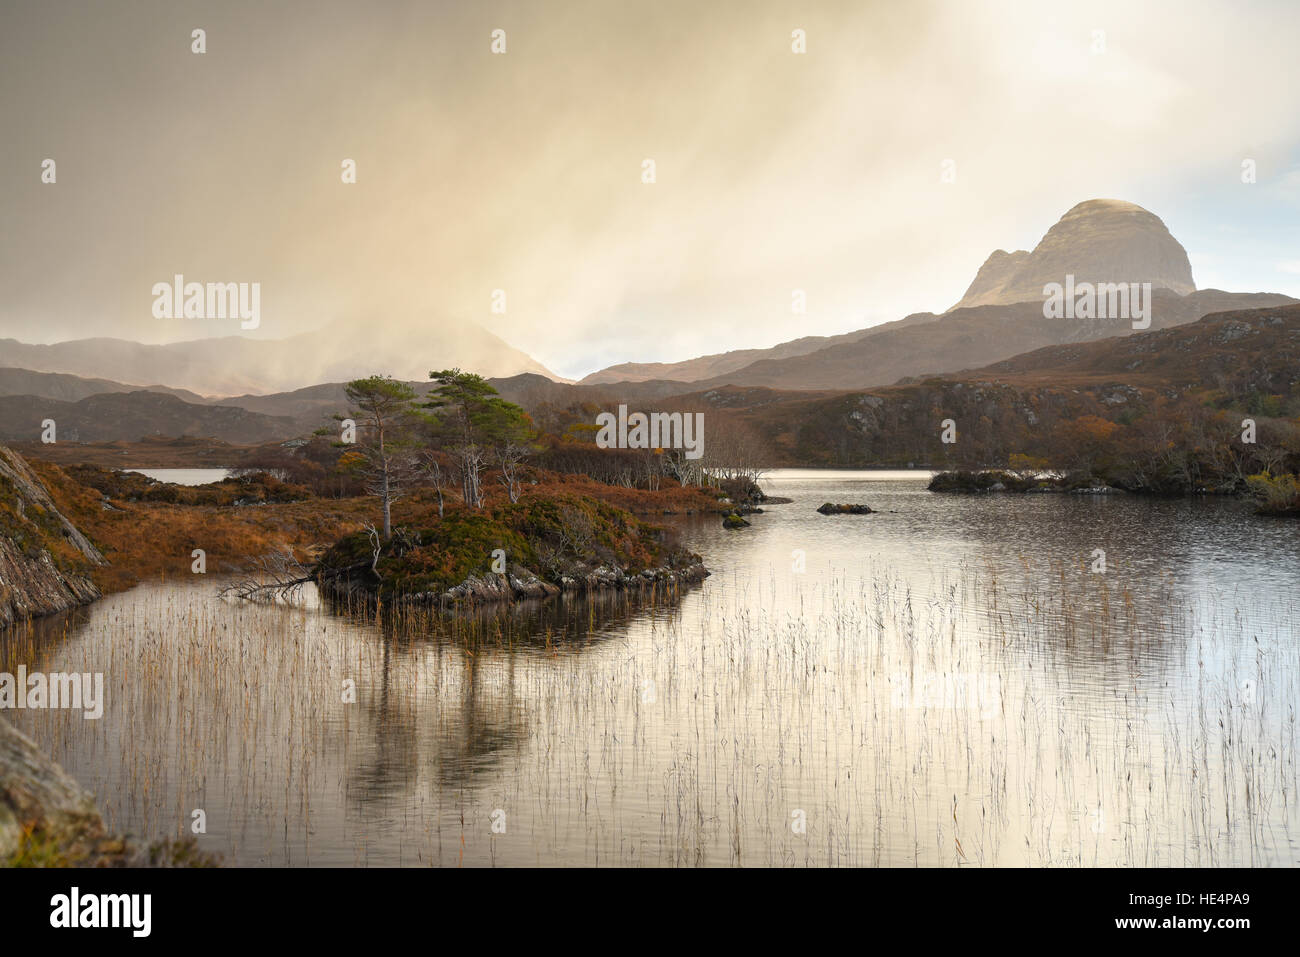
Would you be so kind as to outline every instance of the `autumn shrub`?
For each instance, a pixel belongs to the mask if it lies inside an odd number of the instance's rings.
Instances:
[[[1050,480],[1042,480],[1016,473],[1003,470],[951,470],[940,473],[934,477],[929,485],[928,490],[938,492],[984,492],[992,490],[998,484],[1006,491],[1026,491],[1033,486],[1055,484]]]
[[[324,573],[360,570],[363,581],[372,563],[379,580],[373,584],[381,595],[440,594],[472,577],[491,573],[496,550],[504,551],[509,568],[558,584],[567,575],[580,575],[600,567],[617,567],[630,576],[654,568],[679,568],[700,562],[699,556],[682,549],[672,531],[646,523],[622,508],[586,495],[526,492],[517,503],[501,502],[475,511],[458,503],[448,508],[440,521],[435,510],[411,516],[388,543],[381,543],[373,529],[347,534],[322,556],[320,564]],[[380,545],[377,561],[373,551]]]
[[[1300,516],[1300,476],[1293,474],[1283,474],[1274,476],[1266,472],[1247,477],[1248,491],[1257,504],[1257,512],[1264,514]]]

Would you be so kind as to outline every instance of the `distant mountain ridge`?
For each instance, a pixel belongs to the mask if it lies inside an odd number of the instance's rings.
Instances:
[[[0,368],[0,396],[29,395],[63,401],[74,402],[92,395],[121,392],[148,391],[174,395],[188,402],[205,403],[210,401],[199,394],[182,389],[175,389],[162,385],[134,385],[101,378],[89,378],[67,373],[50,373],[17,368]]]
[[[674,407],[714,414],[715,429],[742,428],[767,437],[773,466],[838,467],[951,466],[954,454],[987,453],[989,463],[1013,452],[1041,455],[1056,442],[1055,429],[1083,415],[1104,417],[1138,430],[1168,401],[1177,409],[1166,422],[1188,422],[1217,408],[1245,408],[1261,400],[1283,424],[1300,404],[1300,303],[1281,306],[1216,312],[1194,322],[1120,337],[1046,347],[989,365],[869,389],[820,394],[794,391],[748,390],[731,386],[674,397]],[[959,449],[942,444],[939,422],[950,416],[969,437]],[[1227,417],[1234,429],[1241,416]],[[1146,443],[1155,455],[1159,446]]]
[[[962,300],[943,314],[918,313],[897,321],[830,337],[805,337],[767,349],[744,350],[669,363],[623,363],[584,377],[583,384],[645,381],[662,375],[714,388],[730,384],[788,389],[851,389],[889,383],[902,377],[945,372],[989,362],[1048,345],[1133,332],[1128,323],[1093,320],[1081,325],[1042,317],[1043,287],[1073,274],[1078,282],[1150,282],[1160,302],[1153,321],[1154,329],[1195,320],[1210,312],[1295,302],[1291,297],[1196,290],[1187,253],[1158,217],[1134,203],[1098,198],[1075,205],[1051,227],[1033,251],[994,251],[981,267]]]
[[[895,329],[933,320],[939,317],[932,313],[918,313],[895,321],[835,336],[806,336],[770,347],[738,350],[670,363],[624,363],[608,367],[583,378],[580,383],[585,385],[660,380],[698,381],[722,377],[747,367],[756,361],[797,357],[858,340],[888,328]]]
[[[144,436],[183,434],[154,428],[149,416],[165,412],[163,424],[170,428],[185,427],[187,435],[239,442],[235,435],[254,435],[257,442],[306,434],[323,427],[335,427],[333,416],[350,408],[343,381],[322,383],[284,392],[211,398],[158,386],[145,390],[122,382],[18,369],[0,369],[0,415],[9,415],[12,421],[0,424],[0,436],[16,442],[34,439],[42,419],[60,414],[72,430],[59,433],[70,440],[85,441],[134,441]],[[523,373],[513,376],[487,379],[505,399],[532,409],[546,403],[564,405],[572,402],[651,401],[694,390],[693,383],[654,380],[642,383],[625,383],[613,388],[558,382],[536,373]],[[418,396],[425,396],[435,385],[427,378],[407,381]],[[236,409],[256,416],[243,420],[205,409]],[[99,410],[118,419],[113,428],[93,414]],[[156,396],[170,396],[181,400],[181,406],[159,401]],[[201,408],[185,410],[186,403]],[[84,401],[99,396],[105,401]]]
[[[671,363],[626,363],[600,370],[575,384],[561,380],[477,326],[427,334],[364,335],[341,323],[316,334],[275,341],[233,337],[154,346],[99,338],[39,347],[0,340],[4,364],[24,368],[0,368],[0,438],[31,442],[43,418],[57,418],[62,438],[84,441],[135,441],[145,436],[199,436],[250,444],[307,434],[332,422],[330,417],[347,409],[343,382],[379,371],[411,383],[420,395],[429,389],[428,371],[456,365],[483,375],[507,399],[553,423],[577,408],[609,407],[622,402],[665,407],[706,395],[710,408],[744,409],[785,403],[790,392],[809,400],[983,368],[1043,349],[1127,338],[1135,333],[1130,318],[1049,318],[1045,313],[1042,286],[1074,274],[1078,282],[1151,282],[1151,331],[1178,327],[1215,313],[1285,306],[1298,301],[1286,295],[1195,289],[1185,251],[1157,217],[1136,205],[1115,200],[1093,200],[1076,205],[1051,227],[1033,251],[994,252],[982,266],[961,302],[943,315],[924,313],[840,335],[803,337],[766,349],[742,349]],[[128,382],[164,382],[143,389]],[[198,381],[202,389],[177,388]]]
[[[730,384],[780,389],[847,390],[890,384],[903,378],[947,373],[986,364],[1046,346],[1131,335],[1135,331],[1128,319],[1046,319],[1041,300],[1011,304],[959,308],[930,322],[899,328],[879,328],[845,345],[785,359],[769,359],[756,362],[737,373],[695,383],[696,387],[718,387]],[[1153,290],[1152,330],[1193,322],[1212,312],[1290,304],[1297,301],[1285,295],[1229,293],[1217,290],[1203,290],[1184,296],[1163,289]]]
[[[270,416],[233,406],[194,404],[165,393],[139,391],[96,394],[71,402],[28,395],[0,396],[0,441],[34,441],[41,437],[44,420],[51,419],[55,422],[55,439],[59,442],[135,441],[150,436],[190,436],[213,437],[237,444],[252,444],[291,437],[299,433],[298,422],[287,416]]]
[[[467,322],[452,328],[433,326],[419,330],[360,327],[338,321],[320,331],[278,340],[235,336],[159,344],[146,344],[111,338],[91,338],[51,344],[26,344],[13,339],[0,339],[0,364],[35,371],[106,379],[156,389],[148,384],[166,382],[173,392],[187,391],[208,397],[282,392],[315,382],[346,381],[382,370],[399,378],[426,379],[429,371],[456,366],[496,377],[531,371],[558,380],[556,374],[479,326]]]
[[[1164,290],[1157,293],[1153,332],[1134,333],[1126,322],[1109,337],[1087,336],[1065,343],[1050,342],[1004,359],[981,363],[982,350],[999,351],[996,342],[989,346],[990,315],[1021,333],[1044,321],[1036,304],[963,310],[969,321],[945,319],[941,325],[954,336],[947,353],[967,357],[961,369],[894,377],[907,366],[909,328],[898,329],[874,350],[883,378],[867,387],[883,394],[922,382],[948,381],[955,389],[964,381],[1036,383],[1043,387],[1105,378],[1157,388],[1248,377],[1252,370],[1273,369],[1260,383],[1274,390],[1286,367],[1296,379],[1295,347],[1280,337],[1299,335],[1300,309],[1290,298],[1266,294],[1245,295],[1203,290],[1185,298]],[[6,380],[64,395],[102,387],[106,380],[66,381],[75,377],[34,373],[8,379],[0,370],[0,441],[37,442],[43,418],[55,418],[60,442],[137,442],[144,438],[187,436],[213,438],[237,445],[281,441],[335,425],[331,417],[348,409],[342,382],[326,383],[278,394],[189,401],[162,392],[132,391],[118,383],[106,383],[116,391],[93,394],[74,402],[38,395],[2,395]],[[856,389],[791,390],[767,385],[746,386],[654,381],[587,385],[558,383],[536,374],[488,380],[503,396],[537,415],[564,408],[609,409],[621,401],[658,409],[736,414],[781,436],[800,434],[799,418],[824,419],[823,408],[837,408],[862,393]],[[782,464],[812,464],[823,460],[815,442],[794,449],[778,439]],[[870,341],[843,346],[842,367],[854,371],[867,360],[852,351]],[[1243,315],[1257,321],[1262,337],[1233,320]],[[1223,335],[1212,343],[1200,334],[1211,326]],[[427,380],[410,382],[419,395],[432,388]],[[1274,315],[1287,325],[1275,329]],[[817,441],[831,442],[832,432]],[[808,355],[784,362],[814,359]]]

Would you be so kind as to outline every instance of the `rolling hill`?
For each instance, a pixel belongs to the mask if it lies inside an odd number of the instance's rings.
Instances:
[[[52,419],[56,425],[56,437],[59,442],[97,442],[123,440],[133,441],[150,436],[195,436],[212,437],[239,444],[253,444],[293,436],[299,431],[294,420],[284,416],[270,416],[237,407],[187,403],[176,396],[154,392],[139,391],[96,394],[73,402],[27,396],[0,396],[0,441],[27,441],[40,439],[43,420]]]
[[[674,408],[712,413],[723,430],[732,422],[768,439],[775,465],[866,466],[946,466],[958,463],[1004,464],[1013,452],[1049,457],[1079,440],[1070,430],[1080,418],[1092,416],[1118,425],[1138,449],[1161,449],[1178,430],[1190,430],[1183,445],[1193,447],[1232,442],[1243,415],[1252,415],[1294,455],[1300,454],[1300,305],[1216,313],[1189,324],[1099,341],[1047,347],[979,368],[864,390],[815,395],[797,391],[748,390],[732,386],[673,398]],[[960,439],[954,446],[940,442],[940,421],[950,418],[958,424]],[[1212,429],[1205,422],[1226,409],[1235,411]]]

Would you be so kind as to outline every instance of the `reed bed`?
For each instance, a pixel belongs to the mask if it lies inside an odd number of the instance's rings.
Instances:
[[[104,671],[108,700],[103,720],[86,722],[79,712],[8,712],[96,795],[110,827],[154,838],[187,836],[196,807],[208,816],[200,847],[238,864],[765,866],[1168,866],[1293,865],[1300,822],[1295,717],[1300,685],[1295,599],[1185,589],[1157,575],[1138,592],[1079,566],[1023,567],[964,561],[906,573],[865,560],[861,567],[790,576],[736,571],[685,592],[523,606],[455,616],[433,609],[325,608],[310,590],[292,605],[257,606],[217,599],[211,582],[143,586],[62,618],[13,630],[0,640],[0,669]],[[355,682],[355,704],[343,701],[348,680]]]

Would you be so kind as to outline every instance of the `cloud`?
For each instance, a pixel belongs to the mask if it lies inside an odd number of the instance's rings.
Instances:
[[[612,361],[672,359],[858,328],[868,320],[950,307],[993,248],[1030,248],[1071,205],[1096,196],[1131,199],[1171,221],[1207,179],[1237,168],[1246,143],[1260,155],[1300,143],[1300,94],[1290,65],[1300,9],[1273,7],[1267,29],[1226,2],[1202,4],[1191,18],[1181,3],[817,3],[663,1],[651,6],[570,0],[452,5],[394,2],[376,10],[325,0],[311,3],[228,4],[206,9],[208,54],[189,53],[193,13],[162,2],[56,16],[45,5],[7,6],[0,22],[0,88],[29,91],[0,105],[5,169],[36,171],[45,154],[59,158],[59,184],[42,187],[35,172],[6,184],[6,228],[0,236],[0,334],[30,339],[112,335],[156,341],[204,334],[181,324],[162,326],[149,315],[151,285],[178,272],[202,281],[261,281],[264,337],[288,335],[347,319],[364,335],[477,322],[562,374],[577,376]],[[807,291],[809,313],[795,321],[788,307],[792,288]],[[493,57],[488,34],[506,28],[509,53]],[[790,30],[807,30],[808,53],[790,53]],[[339,182],[344,157],[358,161],[357,185]],[[657,161],[656,184],[640,182],[643,159]],[[956,183],[939,182],[941,160],[955,160]],[[495,288],[509,294],[504,315],[489,311]],[[1096,28],[1106,30],[1106,53],[1091,53]]]

